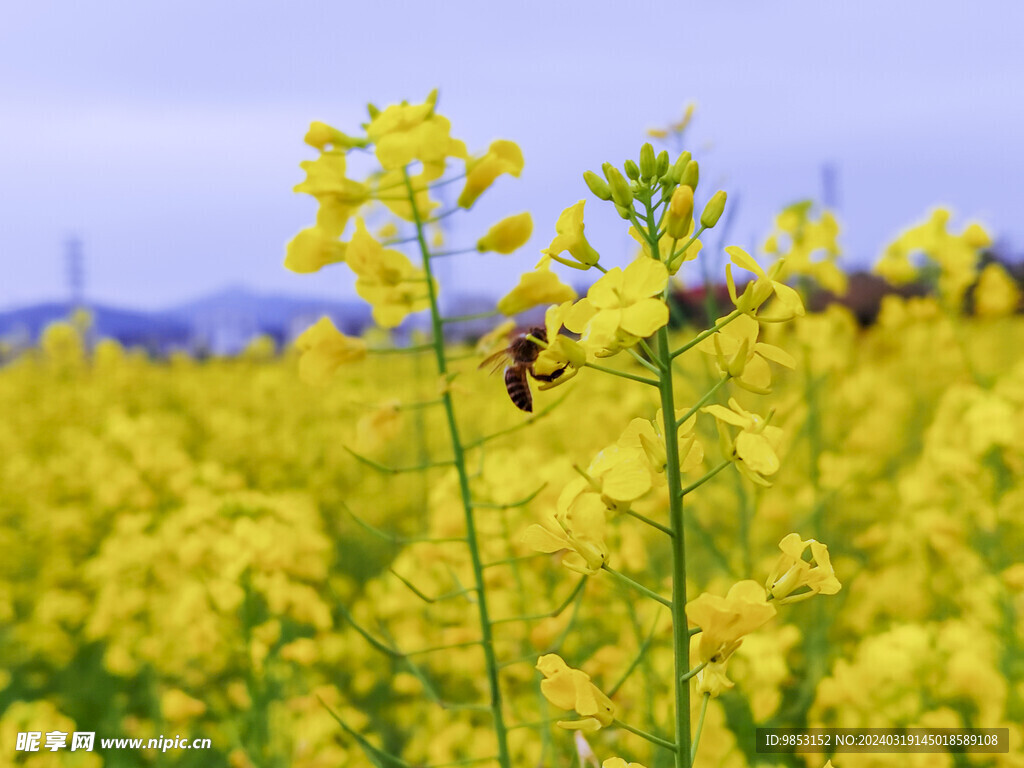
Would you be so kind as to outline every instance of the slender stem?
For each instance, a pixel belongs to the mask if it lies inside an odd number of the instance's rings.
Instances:
[[[627,352],[641,365],[656,375],[660,375],[660,369],[643,357],[632,348],[627,348]]]
[[[621,720],[615,719],[614,724],[619,727],[667,750],[675,752],[678,746],[667,740],[650,733],[629,725]]]
[[[681,417],[677,419],[676,424],[679,428],[688,421],[700,408],[706,404],[731,377],[727,373],[691,408]]]
[[[670,349],[668,327],[663,327],[656,333],[656,357],[665,372],[659,379],[658,385],[665,424],[664,435],[666,451],[666,476],[669,498],[669,523],[673,534],[670,540],[672,557],[672,598],[669,605],[672,617],[674,674],[672,678],[675,696],[675,768],[690,768],[690,695],[688,682],[681,681],[681,676],[690,669],[688,625],[685,609],[686,601],[686,558],[683,501],[681,486],[678,428],[673,416],[675,412],[675,397],[671,363],[673,355]],[[654,258],[661,260],[653,209],[648,204],[647,211],[648,230],[647,238]],[[665,300],[670,289],[666,285]]]
[[[681,676],[681,680],[685,681],[689,680],[696,675],[707,666],[708,662],[701,662],[701,663]]]
[[[497,309],[484,312],[463,315],[446,317],[441,318],[442,323],[446,324],[451,323],[465,322],[480,319],[490,318],[498,315]]]
[[[739,310],[735,310],[723,318],[712,327],[700,333],[689,342],[671,353],[673,359],[684,353],[715,333],[742,314]]]
[[[676,260],[681,259],[692,243],[696,241],[706,228],[703,226],[699,226],[692,237],[677,251],[674,251],[670,258],[667,259],[667,265],[670,271],[671,271]]]
[[[632,374],[625,372],[590,363],[585,363],[585,367],[590,368],[608,374],[620,377],[657,387],[659,384],[657,380]]]
[[[625,513],[646,524],[656,529],[669,536],[674,535],[671,529],[631,509],[626,509]]]
[[[466,526],[466,533],[478,595],[477,604],[481,629],[481,642],[484,653],[490,692],[490,709],[493,717],[498,751],[498,761],[502,768],[512,768],[502,704],[498,662],[496,656],[484,577],[484,570],[477,535],[468,471],[450,390],[446,389],[442,394],[453,450]],[[403,173],[420,249],[429,293],[433,339],[438,372],[442,379],[447,373],[447,362],[445,354],[442,320],[431,265],[431,255],[425,238],[424,227],[407,170]]]
[[[657,593],[632,579],[604,564],[601,568],[630,588],[667,607],[671,607],[670,601]]]
[[[429,351],[434,349],[432,344],[424,344],[407,347],[385,348],[372,348],[367,350],[368,354],[380,355],[399,354],[409,354]]]
[[[431,254],[431,258],[438,258],[479,252],[477,248],[473,247],[474,248],[451,249],[453,250],[441,251],[435,252]]]
[[[732,463],[731,461],[725,460],[710,471],[705,475],[693,483],[680,490],[679,493],[681,497],[686,495],[710,480]]]
[[[692,764],[695,758],[709,702],[711,696],[709,691],[703,695],[703,700],[701,710],[693,743],[691,749],[690,759]]]
[[[488,434],[469,442],[464,445],[464,449],[468,451],[479,447],[492,440],[525,428],[537,421],[546,416],[568,396],[569,392],[566,393],[542,409],[533,413],[531,416],[511,426]]]
[[[638,343],[639,345],[644,351],[650,361],[656,365],[657,363],[657,357],[654,352],[654,351],[645,339],[640,339]]]
[[[640,665],[641,661],[647,658],[647,651],[653,641],[657,627],[657,616],[647,636],[640,645],[638,652],[629,666],[623,673],[618,680],[607,692],[608,697],[613,697],[627,680],[635,669]]]

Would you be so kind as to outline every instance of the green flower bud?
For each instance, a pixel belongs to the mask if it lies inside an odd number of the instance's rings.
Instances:
[[[691,153],[686,151],[679,155],[672,167],[669,174],[672,182],[676,184],[680,183],[684,169],[690,161],[692,157]]]
[[[727,196],[725,191],[720,190],[713,195],[706,205],[701,215],[700,222],[701,226],[708,228],[713,228],[720,218],[724,210]]]
[[[650,143],[646,143],[641,147],[639,166],[642,180],[646,182],[653,178],[657,169],[657,162],[653,147]]]
[[[612,195],[609,185],[592,171],[586,171],[583,176],[585,183],[593,194],[598,198],[605,201],[610,200]]]
[[[618,213],[622,219],[626,220],[630,219],[631,212],[631,208],[627,206],[623,206],[616,203],[615,206]]]
[[[664,178],[669,169],[669,156],[667,150],[663,150],[657,155],[656,171],[655,176],[660,179]]]
[[[633,193],[629,184],[616,167],[609,164],[604,168],[610,188],[612,200],[619,206],[630,208],[633,200]]]
[[[626,160],[624,164],[624,169],[628,177],[635,181],[640,179],[640,170],[637,164],[631,160]]]
[[[685,167],[681,176],[680,183],[690,187],[695,190],[698,184],[699,178],[699,166],[698,162],[694,160],[690,160]]]

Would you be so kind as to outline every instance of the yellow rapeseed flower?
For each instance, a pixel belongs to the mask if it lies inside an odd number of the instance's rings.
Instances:
[[[357,219],[356,230],[348,247],[346,257],[347,263],[357,275],[355,287],[358,295],[372,305],[374,319],[381,327],[390,328],[399,325],[408,314],[425,309],[429,306],[429,297],[423,270],[413,266],[408,257],[399,251],[385,248],[370,235],[361,219]]]
[[[577,495],[563,505],[562,500],[569,496],[563,491],[558,514],[545,517],[540,524],[531,525],[523,534],[522,541],[533,550],[546,553],[551,553],[568,550],[568,554],[563,557],[562,564],[571,570],[588,575],[596,574],[608,560],[609,554],[604,538],[606,527],[606,507],[600,497],[593,493],[585,493]]]
[[[325,384],[340,365],[362,359],[366,353],[366,344],[360,339],[349,337],[337,330],[330,318],[325,316],[299,336],[294,344],[302,353],[299,363],[299,374],[301,379],[309,384],[320,385]]]
[[[771,386],[771,372],[769,361],[790,369],[795,368],[796,363],[792,356],[780,348],[757,340],[760,329],[758,321],[749,315],[741,315],[722,327],[719,331],[700,342],[696,347],[703,352],[714,356],[720,373],[729,372],[739,386],[758,394],[768,394]]]
[[[663,263],[641,255],[624,270],[617,267],[610,270],[591,286],[587,296],[576,304],[568,315],[566,325],[572,332],[580,333],[583,344],[598,349],[597,356],[611,356],[653,334],[667,323],[669,318],[668,307],[661,298],[652,298],[663,291],[668,280],[668,271]]]
[[[782,539],[779,545],[782,554],[767,579],[765,586],[772,598],[781,604],[799,602],[819,593],[829,595],[838,593],[842,586],[836,577],[830,561],[827,546],[811,539],[805,541],[796,533],[791,533]],[[811,552],[810,562],[803,559],[803,554],[809,547]],[[806,591],[793,594],[796,589],[807,587]]]
[[[556,654],[547,654],[539,658],[536,667],[545,677],[541,684],[541,692],[552,705],[567,710],[575,710],[584,719],[571,721],[559,721],[558,726],[570,730],[581,730],[585,732],[593,732],[613,723],[615,715],[615,707],[611,700],[590,681],[590,676],[581,671],[569,667],[563,659]]]
[[[571,287],[561,282],[555,273],[546,268],[541,268],[522,275],[518,285],[498,302],[497,308],[503,315],[512,316],[538,305],[557,304],[575,299],[577,294]]]
[[[545,255],[537,267],[545,264],[549,259],[553,259],[565,265],[578,269],[587,269],[598,262],[599,255],[584,237],[584,212],[585,200],[581,200],[563,211],[556,222],[556,236],[547,249],[541,252]],[[559,256],[566,251],[572,256],[572,260]]]
[[[781,465],[777,454],[783,435],[782,429],[770,425],[762,417],[744,410],[735,399],[729,398],[729,409],[717,404],[704,407],[702,411],[710,414],[721,424],[727,424],[738,427],[742,430],[733,442],[732,449],[734,459],[738,459],[737,466],[746,477],[757,484],[764,486],[770,485],[762,476],[775,474]]]
[[[373,118],[367,127],[367,136],[374,145],[378,160],[386,170],[397,170],[403,168],[415,159],[426,165],[443,165],[447,157],[466,158],[465,143],[450,137],[450,121],[435,112],[437,93],[435,89],[423,104],[411,105],[406,102],[389,106]]]
[[[299,232],[287,245],[284,266],[292,271],[299,273],[313,273],[327,265],[344,262],[347,245],[318,227],[310,227]]]
[[[982,270],[974,294],[975,311],[978,316],[989,318],[1003,317],[1013,314],[1021,304],[1021,291],[1016,282],[999,263],[991,263]]]
[[[533,225],[531,216],[527,211],[504,219],[491,227],[485,235],[477,243],[476,249],[481,252],[495,252],[503,254],[510,254],[526,243],[532,234]]]
[[[540,376],[550,376],[561,369],[562,373],[551,381],[538,383],[538,389],[544,390],[563,384],[574,377],[587,361],[587,351],[581,344],[561,333],[565,318],[571,307],[571,301],[566,301],[558,305],[551,305],[545,312],[545,325],[547,345],[539,354],[534,364],[534,372]]]
[[[722,663],[738,648],[744,636],[764,625],[776,615],[776,607],[767,601],[764,587],[751,580],[744,580],[733,585],[724,598],[706,593],[686,603],[685,612],[690,622],[700,628],[699,657],[702,662]]]
[[[627,763],[623,758],[617,757],[611,757],[602,762],[602,768],[646,768],[643,764],[632,762]]]
[[[483,157],[473,160],[467,160],[466,165],[467,175],[465,185],[456,203],[461,207],[467,209],[471,208],[479,196],[490,187],[498,176],[506,173],[518,178],[524,165],[524,159],[520,148],[514,142],[506,140],[495,140],[490,146],[488,151]]]
[[[779,311],[770,316],[758,315],[760,320],[768,322],[781,322],[806,314],[800,296],[794,289],[775,279],[782,270],[783,261],[777,261],[767,272],[745,251],[737,246],[729,246],[725,248],[733,263],[726,265],[727,286],[731,297],[738,310],[751,315],[774,294]],[[747,285],[742,296],[738,296],[731,268],[733,264],[757,275],[757,280]]]

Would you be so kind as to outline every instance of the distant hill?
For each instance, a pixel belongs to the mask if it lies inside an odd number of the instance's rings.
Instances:
[[[140,346],[156,354],[163,354],[177,349],[218,354],[238,353],[257,334],[271,335],[279,344],[287,344],[310,325],[324,315],[331,317],[339,330],[353,335],[361,333],[371,320],[370,308],[361,301],[332,301],[302,297],[260,294],[241,287],[231,287],[208,296],[164,310],[148,312],[122,309],[101,304],[90,304],[86,306],[93,316],[93,332],[96,337],[116,339],[126,346]],[[73,306],[66,302],[48,302],[0,312],[0,337],[22,345],[35,344],[48,324],[71,317]]]
[[[93,331],[97,336],[116,339],[126,346],[141,346],[155,351],[187,346],[191,335],[191,328],[187,323],[169,316],[121,309],[102,305],[92,305],[88,308],[93,317]],[[11,339],[19,343],[34,344],[47,326],[55,322],[68,319],[75,309],[71,303],[49,302],[0,313],[0,337]]]

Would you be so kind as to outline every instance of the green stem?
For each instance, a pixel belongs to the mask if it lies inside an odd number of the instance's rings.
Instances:
[[[685,254],[687,250],[699,237],[707,228],[703,226],[699,226],[692,237],[678,250],[673,253],[669,259],[667,259],[666,264],[671,273],[675,265],[675,261],[682,258]]]
[[[702,485],[711,479],[731,464],[733,462],[726,460],[721,463],[702,477],[693,483],[680,490],[680,496],[684,496]]]
[[[481,642],[484,653],[490,692],[490,709],[493,717],[498,750],[498,761],[502,768],[511,768],[511,759],[508,746],[507,729],[503,713],[498,661],[496,657],[484,578],[484,570],[478,540],[468,473],[451,392],[446,389],[442,395],[452,444],[466,526],[466,537],[469,548],[478,596],[477,604],[481,629]],[[433,339],[438,372],[443,379],[448,373],[444,346],[443,328],[436,287],[431,268],[430,252],[426,241],[423,224],[407,170],[403,174],[415,225],[429,293]]]
[[[715,333],[742,314],[739,310],[735,310],[723,318],[712,327],[700,333],[689,342],[671,353],[673,359],[684,353]]]
[[[700,663],[700,664],[682,675],[681,680],[688,681],[696,675],[707,666],[708,662],[705,661]]]
[[[601,568],[630,588],[659,603],[667,607],[671,607],[670,601],[657,593],[632,579],[604,564]]]
[[[691,750],[691,764],[695,759],[698,745],[704,723],[707,710],[710,698],[710,693],[704,693],[701,711],[698,722],[695,736]]]
[[[685,609],[686,601],[686,565],[685,532],[678,435],[678,427],[673,417],[675,413],[675,397],[671,363],[673,356],[670,347],[668,328],[663,326],[656,334],[656,360],[665,372],[659,379],[658,384],[664,423],[664,434],[666,453],[666,475],[669,499],[669,526],[673,533],[670,540],[672,557],[672,598],[669,605],[672,617],[674,674],[672,678],[675,697],[675,768],[689,768],[691,764],[690,751],[690,700],[689,683],[681,680],[682,675],[690,669],[688,625]],[[661,260],[653,209],[647,205],[647,235],[653,258]],[[666,285],[665,294],[666,302],[669,289]]]
[[[660,746],[667,750],[675,752],[678,746],[671,742],[655,735],[629,725],[617,719],[613,721],[615,725],[656,745]]]
[[[445,317],[441,319],[441,322],[446,324],[451,323],[456,323],[488,318],[497,316],[499,314],[497,310],[491,310],[484,312],[476,313],[457,316]]]
[[[380,355],[397,354],[410,354],[429,351],[433,349],[433,344],[425,344],[407,347],[385,348],[372,348],[367,350],[368,354]]]
[[[584,366],[604,373],[628,379],[653,386],[659,386],[658,380],[632,374],[625,372],[590,363],[585,363]]]
[[[648,370],[656,375],[660,375],[660,370],[632,348],[627,348],[627,350],[632,357],[641,365]]]
[[[671,529],[645,516],[630,509],[626,509],[624,512],[647,525],[652,527],[669,536],[674,535]]]
[[[676,420],[676,426],[680,427],[688,421],[700,408],[706,404],[731,377],[727,372],[698,402],[681,417]]]

